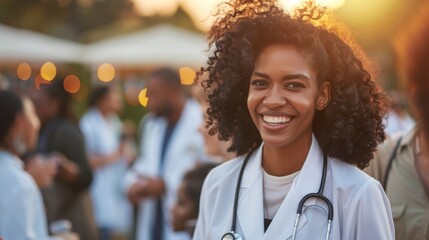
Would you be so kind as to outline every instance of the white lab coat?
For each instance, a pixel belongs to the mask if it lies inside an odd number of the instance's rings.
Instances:
[[[378,182],[361,171],[356,167],[333,158],[328,158],[328,165],[326,182],[324,194],[333,204],[334,212],[330,239],[340,239],[347,240],[360,239],[365,240],[369,239],[386,240],[394,239],[394,227],[389,203],[382,188]],[[270,240],[291,239],[298,203],[306,194],[317,192],[320,184],[323,162],[323,155],[314,135],[312,144],[302,169],[295,179],[290,190],[266,232],[264,234],[263,192],[263,178],[261,160],[263,144],[251,157],[245,170],[240,189],[237,217],[237,231],[246,240]],[[200,213],[193,240],[219,240],[231,227],[235,189],[238,176],[244,157],[242,156],[234,160],[227,162],[211,171],[204,184],[200,204]],[[324,202],[318,199],[310,198],[304,205],[304,211],[299,222],[296,239],[325,239],[327,219],[327,208]],[[305,207],[316,204],[317,205],[305,209]]]
[[[0,239],[8,240],[44,240],[53,239],[48,236],[48,230],[46,224],[46,219],[42,196],[34,180],[23,168],[23,162],[19,159],[8,152],[0,150]]]
[[[174,233],[169,223],[170,217],[170,211],[176,199],[177,190],[186,171],[195,166],[196,162],[204,159],[203,155],[204,145],[202,137],[198,131],[198,128],[202,121],[202,112],[198,104],[192,100],[188,100],[185,106],[172,134],[165,154],[164,165],[164,174],[163,178],[166,185],[166,192],[163,199],[163,209],[165,225],[164,230],[164,239],[169,240],[175,240],[190,239],[189,234],[185,233]],[[127,192],[130,187],[137,179],[138,174],[149,176],[158,176],[158,170],[163,139],[167,126],[167,122],[165,118],[157,117],[149,117],[146,121],[143,127],[143,135],[140,148],[140,155],[132,169],[128,171],[124,180],[125,186]],[[147,240],[151,239],[152,227],[155,219],[156,199],[148,198],[142,201],[139,206],[137,233],[137,240]]]
[[[98,227],[112,228],[115,232],[125,233],[129,230],[131,223],[131,205],[126,198],[121,188],[122,184],[122,180],[128,167],[127,161],[120,159],[117,162],[104,166],[95,170],[93,174],[93,179],[90,190],[93,206],[93,210]],[[86,148],[89,154],[107,155],[113,153],[119,149],[120,139],[122,128],[120,120],[116,115],[112,115],[108,118],[103,117],[100,111],[96,108],[92,108],[81,118],[80,127],[85,139]]]

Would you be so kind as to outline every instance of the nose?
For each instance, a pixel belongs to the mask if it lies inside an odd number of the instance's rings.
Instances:
[[[286,105],[287,102],[285,96],[282,95],[280,91],[281,90],[276,87],[271,88],[265,97],[263,103],[266,106],[270,108],[275,108]]]

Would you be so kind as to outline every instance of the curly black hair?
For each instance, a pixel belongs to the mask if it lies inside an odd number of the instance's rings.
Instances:
[[[318,7],[310,4],[300,10],[295,17],[290,16],[273,0],[234,0],[219,6],[218,18],[208,33],[209,45],[212,51],[206,66],[200,70],[198,76],[208,76],[201,83],[208,95],[210,107],[207,111],[209,117],[207,124],[211,134],[218,134],[220,140],[233,139],[229,151],[235,151],[239,155],[247,153],[262,142],[261,136],[253,122],[247,108],[247,100],[250,78],[254,69],[256,59],[267,46],[275,44],[292,45],[308,57],[310,63],[317,71],[317,78],[319,86],[327,80],[331,84],[331,99],[329,104],[323,111],[317,111],[313,123],[313,131],[321,147],[326,154],[362,168],[367,166],[378,143],[382,142],[385,137],[382,119],[387,109],[389,103],[384,92],[374,81],[370,70],[366,66],[367,60],[359,49],[348,40],[346,41],[336,28],[331,28],[317,20],[323,14]]]

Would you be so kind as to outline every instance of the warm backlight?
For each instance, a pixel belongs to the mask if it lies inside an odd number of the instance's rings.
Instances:
[[[105,64],[100,65],[97,71],[97,75],[100,80],[104,82],[109,82],[113,80],[115,76],[115,69],[112,64],[107,63],[103,63]]]
[[[149,99],[148,100],[147,93],[147,88],[144,88],[144,89],[140,91],[138,98],[140,103],[143,107],[146,107]]]
[[[52,81],[55,77],[57,72],[56,66],[51,62],[47,62],[43,64],[40,71],[40,74],[42,78],[48,81]]]
[[[188,67],[183,67],[179,69],[179,72],[182,86],[183,85],[189,85],[193,84],[194,80],[195,80],[196,74],[194,70],[192,68]]]
[[[70,93],[75,93],[79,91],[81,84],[80,80],[76,75],[72,74],[70,74],[64,79],[63,86],[66,91]]]
[[[31,71],[31,66],[27,63],[21,63],[17,68],[17,74],[18,78],[25,81],[29,79],[31,77],[32,69]]]

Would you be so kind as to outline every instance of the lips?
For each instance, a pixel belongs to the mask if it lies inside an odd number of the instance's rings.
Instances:
[[[293,119],[294,117],[290,115],[280,112],[273,112],[269,111],[271,112],[264,112],[260,114],[260,116],[262,120],[262,127],[266,130],[271,132],[275,131],[279,131],[285,129]]]

